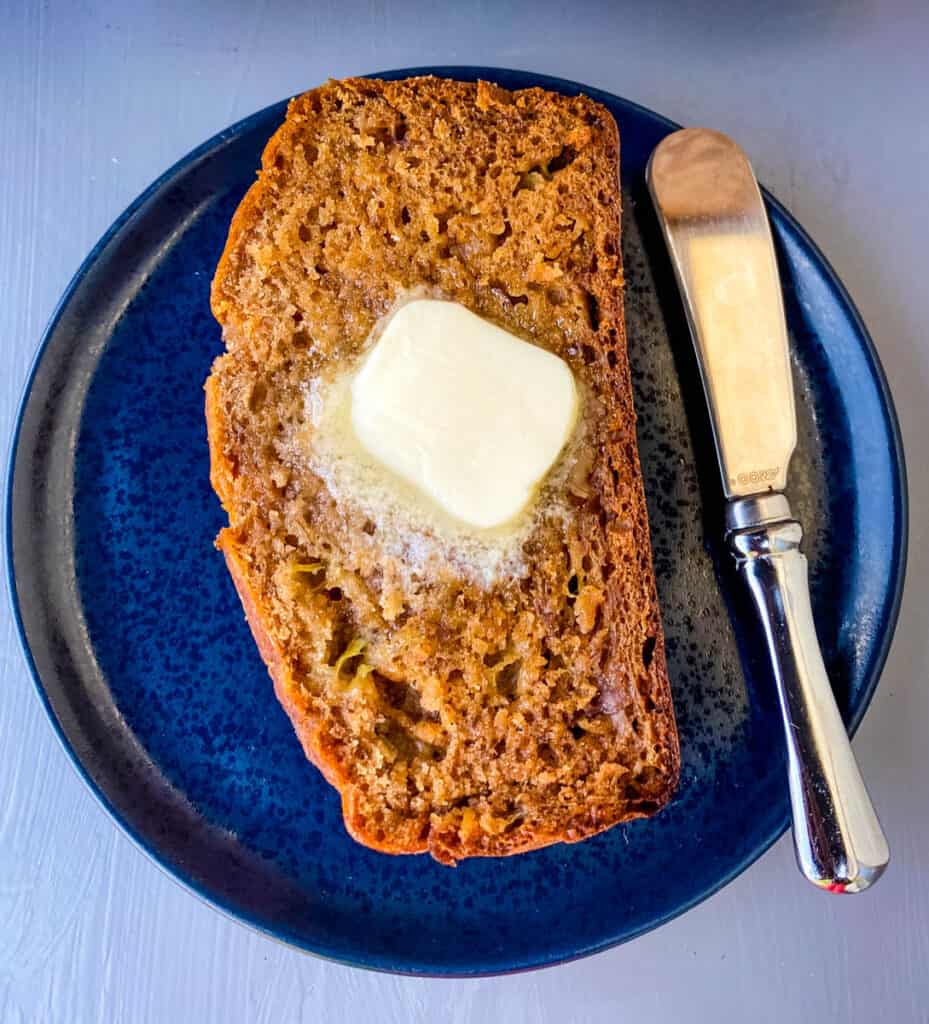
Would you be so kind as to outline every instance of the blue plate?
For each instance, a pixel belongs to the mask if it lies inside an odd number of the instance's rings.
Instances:
[[[523,969],[589,954],[647,931],[696,904],[745,869],[784,831],[788,814],[781,735],[773,692],[751,614],[721,543],[722,505],[702,395],[679,301],[644,189],[645,159],[674,124],[632,103],[576,83],[500,69],[440,68],[416,70],[590,95],[613,111],[621,130],[628,331],[656,565],[684,763],[679,793],[656,819],[623,825],[584,843],[446,869],[426,857],[388,857],[354,844],[343,830],[338,798],[303,756],[256,651],[221,557],[211,547],[224,518],[210,487],[201,387],[222,341],[209,309],[209,285],[233,211],[256,174],[261,147],[285,115],[283,102],[258,113],[212,139],[165,174],[120,217],[81,267],[52,318],[31,375],[18,422],[8,484],[7,544],[11,591],[26,656],[50,719],[80,774],[120,826],[174,877],[221,910],[297,947],[347,963],[399,972],[462,975]],[[827,665],[849,728],[858,724],[875,687],[894,629],[904,573],[906,504],[903,454],[890,396],[871,341],[843,287],[818,250],[785,210],[767,195],[783,277],[798,399],[800,441],[791,472],[790,500],[806,527],[816,617]]]

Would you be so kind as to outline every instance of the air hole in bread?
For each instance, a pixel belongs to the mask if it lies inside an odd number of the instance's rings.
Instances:
[[[336,666],[343,654],[347,650],[352,639],[352,630],[346,618],[340,616],[333,625],[331,636],[329,640],[326,659],[326,665],[332,669]]]
[[[264,381],[258,380],[253,386],[248,398],[248,407],[251,412],[255,413],[259,411],[263,405],[267,397],[267,386]]]
[[[656,646],[656,638],[653,636],[648,636],[644,643],[642,650],[642,661],[645,668],[649,668],[651,664]]]
[[[375,725],[375,734],[382,739],[398,759],[409,762],[417,753],[419,748],[415,739],[398,723],[392,719],[387,719]]]
[[[518,295],[510,293],[502,282],[498,281],[493,281],[490,286],[493,293],[511,305],[528,304],[528,297],[525,295]]]
[[[545,668],[552,671],[556,671],[565,668],[565,661],[562,655],[557,653],[552,653],[547,647],[543,647],[542,654],[545,664]]]
[[[495,685],[498,694],[506,700],[511,700],[516,696],[520,672],[522,667],[522,659],[517,660],[507,664],[496,674]]]
[[[367,134],[374,138],[375,143],[387,148],[394,144],[395,140],[395,131],[393,127],[389,125],[378,125],[368,128]]]
[[[406,682],[389,678],[375,671],[370,674],[379,691],[390,706],[397,710],[402,710],[412,721],[419,721],[426,717],[434,718],[436,716],[427,715],[422,705],[419,693],[416,688]]]
[[[553,174],[557,173],[570,165],[577,158],[577,151],[571,146],[565,146],[548,164],[548,170]]]
[[[596,297],[590,292],[586,292],[585,297],[587,316],[591,329],[595,332],[599,329],[600,323],[599,303]],[[585,361],[591,362],[587,358],[585,353]]]
[[[548,744],[542,744],[537,749],[539,759],[545,764],[550,767],[555,767],[559,762],[558,756],[553,748]]]
[[[512,236],[512,227],[509,220],[505,220],[503,230],[500,234],[492,236],[492,245],[493,249],[496,249],[503,245],[506,240]]]

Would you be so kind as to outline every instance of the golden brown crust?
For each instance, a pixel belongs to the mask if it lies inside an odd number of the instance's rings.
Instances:
[[[218,539],[276,691],[310,759],[341,793],[346,824],[354,838],[383,852],[429,852],[441,861],[514,853],[587,836],[661,808],[676,787],[679,758],[650,551],[623,325],[619,235],[618,132],[607,110],[587,99],[434,79],[390,83],[360,80],[332,83],[292,100],[286,121],[264,149],[261,174],[238,208],[212,285],[212,307],[224,330],[228,353],[218,361],[205,389],[212,482],[231,520]],[[592,435],[567,484],[568,515],[545,517],[523,548],[529,574],[482,588],[452,574],[410,581],[361,511],[336,501],[295,452],[295,432],[303,432],[303,389],[309,380],[356,357],[373,325],[405,289],[426,285],[567,359],[588,393]]]

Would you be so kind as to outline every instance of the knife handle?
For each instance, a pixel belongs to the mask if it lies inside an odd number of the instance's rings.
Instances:
[[[803,531],[797,521],[787,518],[732,530],[728,539],[740,572],[746,580],[763,625],[777,687],[786,740],[795,850],[800,870],[813,884],[835,893],[857,893],[869,887],[880,877],[889,860],[889,848],[857,765],[824,666],[811,611],[806,557],[799,551]],[[783,509],[788,511],[785,500],[778,494]]]

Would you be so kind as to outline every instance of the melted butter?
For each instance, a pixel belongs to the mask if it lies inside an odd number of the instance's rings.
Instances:
[[[307,428],[300,442],[311,467],[338,501],[357,506],[376,526],[377,544],[419,574],[442,562],[486,585],[501,574],[522,575],[522,545],[542,515],[561,515],[564,510],[557,493],[574,463],[584,434],[579,390],[569,367],[555,355],[519,339],[452,302],[416,298],[399,307],[373,337],[359,365],[346,367],[329,379],[313,381],[306,390]]]

